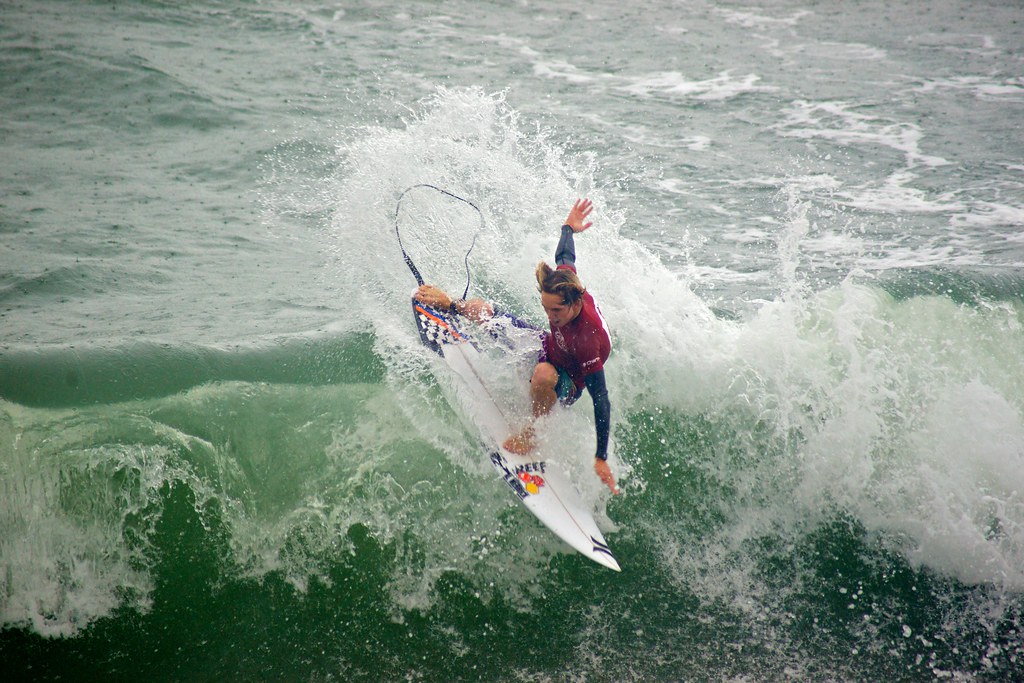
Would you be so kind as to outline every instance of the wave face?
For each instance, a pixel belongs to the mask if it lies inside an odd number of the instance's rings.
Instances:
[[[601,45],[581,44],[557,7],[508,8],[410,3],[346,9],[317,3],[221,4],[187,6],[81,4],[74,22],[47,3],[11,9],[0,40],[0,130],[19,171],[2,174],[0,317],[0,661],[14,679],[399,681],[1018,680],[1024,675],[1024,292],[1021,274],[1019,144],[1006,114],[1022,107],[1010,8],[981,19],[952,1],[909,23],[895,9],[851,12],[841,3],[748,9],[654,3],[644,11],[597,1],[575,25],[600,29]],[[421,346],[408,307],[414,279],[400,256],[395,231],[428,282],[482,296],[531,321],[544,322],[531,272],[554,252],[559,222],[577,195],[596,201],[595,227],[576,239],[579,271],[611,328],[614,350],[606,370],[613,404],[612,462],[624,494],[613,498],[592,474],[593,422],[588,399],[539,423],[540,448],[566,464],[624,570],[615,575],[571,551],[522,508],[494,473],[443,365]],[[525,415],[533,347],[527,338],[513,355],[485,348],[490,386],[513,414]],[[402,191],[425,181],[472,200],[483,214],[432,190]]]

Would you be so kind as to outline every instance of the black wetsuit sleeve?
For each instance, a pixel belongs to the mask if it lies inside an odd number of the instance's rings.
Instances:
[[[584,383],[593,400],[597,442],[597,447],[595,457],[602,460],[607,460],[607,448],[609,442],[611,407],[606,384],[604,370],[588,375],[584,379]]]
[[[576,258],[573,231],[571,227],[567,224],[562,226],[560,239],[556,248],[555,257],[556,266],[561,265],[566,265],[575,266],[575,260]]]

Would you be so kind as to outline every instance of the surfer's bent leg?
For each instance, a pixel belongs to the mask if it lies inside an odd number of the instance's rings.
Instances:
[[[533,418],[537,418],[548,413],[558,399],[556,389],[559,379],[558,369],[550,363],[542,361],[535,366],[530,389]],[[510,452],[524,455],[530,452],[534,447],[535,432],[532,424],[529,424],[518,433],[511,436],[504,442],[503,447]]]
[[[556,390],[559,380],[559,373],[556,367],[548,362],[539,362],[535,367],[531,380],[531,386],[530,390],[532,403],[532,410],[534,417],[539,417],[548,413],[558,398]]]

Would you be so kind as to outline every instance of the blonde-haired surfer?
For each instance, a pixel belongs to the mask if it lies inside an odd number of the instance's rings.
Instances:
[[[576,272],[574,235],[590,228],[593,222],[586,221],[594,207],[589,199],[577,199],[561,228],[561,235],[555,254],[555,269],[543,262],[539,263],[535,273],[543,307],[551,328],[543,333],[543,350],[532,375],[530,392],[534,419],[548,413],[557,401],[567,406],[574,404],[585,388],[593,398],[597,444],[594,467],[599,478],[616,494],[618,489],[607,461],[611,407],[603,368],[611,349],[611,338],[606,324],[593,298],[583,286]],[[479,322],[494,314],[494,307],[481,299],[453,300],[443,290],[431,285],[421,285],[413,297],[428,305],[453,311]],[[514,453],[525,454],[534,448],[534,431],[532,423],[505,441],[503,447]]]

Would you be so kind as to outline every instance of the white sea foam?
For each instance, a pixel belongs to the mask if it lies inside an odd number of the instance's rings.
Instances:
[[[577,85],[596,85],[640,97],[656,97],[682,98],[700,101],[724,101],[750,93],[771,92],[777,89],[773,86],[760,84],[761,77],[752,73],[741,76],[734,76],[731,71],[727,70],[712,78],[700,80],[690,80],[680,72],[659,72],[651,74],[627,75],[611,74],[597,70],[586,70],[562,59],[544,58],[541,54],[529,47],[522,47],[519,52],[531,59],[534,74],[540,77],[564,80]]]
[[[720,15],[729,23],[737,24],[747,29],[766,29],[782,27],[794,27],[807,17],[814,14],[808,10],[798,10],[785,17],[772,17],[757,13],[751,10],[736,10],[720,8],[716,8],[715,12]]]
[[[612,122],[601,121],[599,117],[591,115],[586,118],[618,129],[624,139],[634,144],[670,149],[677,148],[683,148],[698,152],[708,151],[713,145],[712,137],[697,134],[689,135],[672,134],[666,136],[664,132],[657,134],[647,126],[639,125],[618,126]]]
[[[1016,398],[1005,396],[1002,389],[981,379],[972,379],[939,388],[921,423],[910,435],[912,459],[894,468],[894,475],[876,483],[875,501],[885,505],[871,505],[861,512],[872,526],[893,535],[893,543],[902,549],[912,561],[945,571],[969,583],[992,583],[1014,590],[1024,589],[1024,414]]]
[[[937,197],[933,197],[923,190],[907,186],[917,178],[918,174],[905,170],[892,173],[881,186],[858,188],[846,188],[838,194],[850,205],[862,209],[894,214],[907,213],[953,213],[962,211],[966,208],[963,203],[953,198],[953,192]]]
[[[922,153],[920,144],[923,134],[919,126],[912,123],[887,121],[859,111],[860,106],[842,102],[805,102],[797,102],[787,113],[786,120],[776,127],[780,135],[787,137],[830,140],[842,145],[859,146],[863,145],[888,147],[903,155],[909,169],[919,166],[934,167],[950,164],[943,158]]]
[[[749,93],[758,92],[770,92],[776,89],[772,86],[758,85],[760,78],[757,74],[748,74],[735,78],[730,71],[726,71],[713,78],[695,81],[689,80],[681,72],[666,72],[634,77],[628,80],[628,84],[617,86],[617,89],[641,97],[649,97],[653,95],[687,98],[702,101],[718,101],[730,99]]]
[[[694,547],[680,546],[675,528],[652,528],[673,578],[705,597],[756,611],[764,598],[755,562],[744,549],[763,538],[794,544],[811,529],[838,514],[852,516],[877,542],[904,555],[910,563],[966,583],[996,586],[998,590],[1024,591],[1024,372],[1024,311],[1017,303],[972,310],[941,296],[896,301],[872,284],[869,274],[855,271],[839,287],[810,294],[796,267],[812,255],[873,249],[848,235],[821,233],[808,222],[807,207],[795,192],[777,238],[782,297],[761,303],[747,319],[736,323],[702,323],[699,329],[665,322],[691,343],[665,342],[685,353],[686,363],[670,363],[645,348],[644,361],[661,362],[665,378],[653,397],[685,413],[723,404],[736,406],[774,427],[776,449],[761,444],[728,479],[730,487],[745,492],[729,505],[728,521]],[[950,264],[957,256],[940,247],[932,260],[922,251],[885,246],[889,268]],[[736,234],[737,239],[768,237],[767,229]],[[652,316],[643,326],[658,329],[661,319]]]
[[[853,516],[870,534],[917,565],[970,584],[985,584],[1016,592],[1024,589],[1024,409],[1020,399],[1024,379],[1018,371],[1008,378],[1000,368],[1022,368],[1021,311],[997,311],[991,316],[965,311],[940,298],[895,303],[871,288],[846,283],[842,289],[812,300],[795,299],[766,305],[754,320],[730,330],[715,342],[732,356],[735,397],[771,419],[781,435],[798,429],[803,441],[780,460],[755,457],[730,481],[749,494],[732,509],[733,518],[698,550],[683,550],[667,542],[661,547],[678,549],[664,558],[688,586],[700,585],[703,596],[730,600],[738,607],[760,595],[753,562],[742,549],[758,538],[796,538],[837,511]],[[985,338],[1010,321],[1018,332],[1001,334],[1000,350]],[[693,359],[704,376],[715,371],[705,355]],[[709,386],[687,382],[687,392]],[[730,362],[719,358],[719,369]]]
[[[591,83],[597,80],[596,76],[589,74],[583,73],[575,66],[565,61],[556,60],[546,61],[539,60],[534,62],[533,67],[534,74],[541,77],[562,79],[570,83],[579,84],[584,84]]]
[[[936,48],[953,53],[977,55],[988,57],[999,54],[1000,50],[996,37],[986,33],[963,33],[956,31],[937,33],[928,32],[907,37],[909,42],[917,45]]]
[[[866,60],[870,61],[886,59],[888,55],[885,50],[871,45],[860,43],[848,43],[822,42],[816,46],[815,54],[832,59],[845,60]]]
[[[949,219],[952,225],[961,226],[974,229],[979,229],[1005,226],[1018,228],[1024,224],[1024,207],[988,202],[973,202],[968,211],[954,215]],[[1013,231],[1005,236],[1010,240],[1020,240],[1024,235],[1019,231]]]
[[[1024,78],[1018,78],[995,80],[987,77],[975,76],[961,76],[959,77],[927,80],[912,90],[923,93],[931,93],[939,91],[966,91],[978,98],[1008,102],[1018,102],[1024,100]]]
[[[812,58],[818,62],[829,61],[849,62],[854,61],[876,61],[888,59],[888,52],[881,48],[863,43],[821,42],[806,42],[800,37],[793,36],[785,39],[775,38],[762,38],[766,50],[773,56],[791,61]]]

